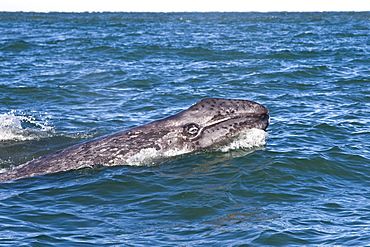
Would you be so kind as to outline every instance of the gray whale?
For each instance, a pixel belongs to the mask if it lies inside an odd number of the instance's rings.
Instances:
[[[138,127],[94,139],[35,159],[4,173],[0,174],[0,181],[5,181],[51,173],[101,165],[106,166],[127,165],[141,165],[153,162],[159,157],[164,158],[192,152],[217,145],[222,145],[241,132],[250,129],[256,129],[265,130],[269,124],[269,113],[267,108],[255,102],[246,100],[214,98],[206,98],[198,102],[187,109],[169,117],[142,125]]]

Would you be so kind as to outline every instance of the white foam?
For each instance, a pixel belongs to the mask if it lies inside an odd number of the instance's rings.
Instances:
[[[17,141],[21,141],[37,139],[44,137],[49,136],[53,128],[47,124],[47,120],[43,123],[37,120],[31,116],[27,116],[23,114],[17,114],[14,110],[8,113],[0,114],[0,141],[11,141],[9,140]]]
[[[164,159],[184,154],[192,152],[190,151],[192,150],[184,149],[175,149],[164,152],[163,152],[154,148],[145,148],[147,149],[143,149],[139,152],[128,159],[126,161],[128,165],[138,166],[143,165],[149,165],[155,163],[156,163],[162,159]]]
[[[155,157],[157,157],[161,154],[154,148],[148,148],[140,150],[137,154],[136,154],[132,156],[128,159],[126,161],[128,165],[138,166],[141,165],[146,164],[150,164]]]
[[[219,151],[226,152],[231,151],[229,150],[244,149],[251,148],[265,145],[265,139],[267,138],[268,134],[268,133],[263,130],[259,129],[247,129],[249,130],[241,131],[237,136],[233,137],[231,142],[225,145],[218,148]]]

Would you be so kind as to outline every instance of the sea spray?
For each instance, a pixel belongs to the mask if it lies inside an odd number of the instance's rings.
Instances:
[[[7,113],[0,114],[0,141],[21,141],[32,140],[47,137],[53,132],[53,127],[49,126],[47,120],[38,120],[32,116],[28,116],[24,114],[20,114],[15,111],[11,111]]]

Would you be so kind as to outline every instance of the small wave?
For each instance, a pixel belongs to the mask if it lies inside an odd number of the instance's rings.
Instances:
[[[0,48],[0,50],[5,51],[17,52],[24,51],[28,49],[32,48],[32,46],[36,46],[35,45],[26,41],[22,40],[12,40],[8,42],[7,42],[3,45]]]
[[[41,122],[32,116],[28,116],[21,114],[17,114],[14,110],[8,113],[0,114],[0,141],[23,141],[37,139],[46,137],[50,136],[50,135],[53,130],[52,126],[48,126],[47,121]]]

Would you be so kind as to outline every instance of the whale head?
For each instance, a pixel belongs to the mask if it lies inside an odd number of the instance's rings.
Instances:
[[[143,138],[152,143],[151,147],[155,147],[155,151],[150,153],[151,157],[156,156],[153,153],[163,157],[168,157],[214,147],[225,145],[233,141],[236,136],[249,130],[258,130],[264,133],[269,124],[269,112],[267,108],[262,105],[252,101],[246,100],[215,98],[207,98],[201,100],[187,109],[169,117],[144,125],[138,128],[144,127],[145,131],[141,132],[140,129],[132,129]],[[263,135],[263,140],[267,136]],[[144,149],[141,154],[145,153]]]

